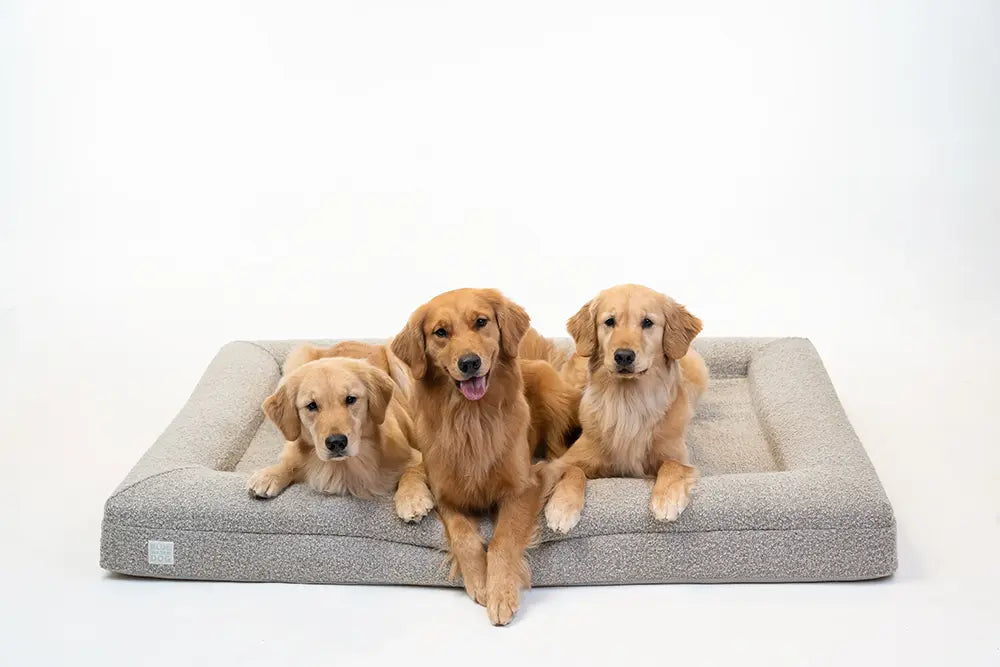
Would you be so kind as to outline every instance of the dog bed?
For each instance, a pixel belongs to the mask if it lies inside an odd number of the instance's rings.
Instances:
[[[652,480],[608,479],[589,481],[583,519],[567,536],[552,532],[540,518],[539,545],[529,552],[534,586],[687,582],[768,582],[858,580],[888,576],[896,569],[896,530],[893,512],[870,461],[846,417],[817,352],[807,339],[707,339],[694,343],[709,364],[712,380],[689,428],[688,444],[702,477],[688,508],[675,523],[658,523],[647,508]],[[251,471],[276,461],[284,439],[264,416],[259,406],[279,382],[283,360],[298,341],[229,343],[217,354],[183,409],[106,502],[101,539],[101,567],[133,576],[186,579],[318,583],[453,585],[444,562],[444,529],[434,514],[414,526],[397,519],[390,499],[371,501],[323,495],[297,484],[267,502],[250,498],[245,483]],[[481,529],[488,537],[492,523],[484,519]]]

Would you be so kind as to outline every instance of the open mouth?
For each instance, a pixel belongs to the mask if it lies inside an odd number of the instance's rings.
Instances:
[[[636,371],[630,368],[620,368],[616,371],[619,376],[626,377],[637,377],[641,376],[647,372],[649,368],[638,371]]]
[[[454,382],[465,398],[469,400],[479,400],[484,396],[487,390],[490,372],[488,372],[482,376],[476,377]]]

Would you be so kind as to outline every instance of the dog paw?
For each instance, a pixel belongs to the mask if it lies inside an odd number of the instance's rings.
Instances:
[[[488,600],[485,576],[479,575],[467,576],[463,575],[463,581],[466,591],[470,598],[474,600],[477,604],[485,606]]]
[[[434,507],[434,501],[429,489],[424,485],[417,491],[397,491],[394,500],[397,514],[404,522],[413,523],[421,521]]]
[[[481,605],[486,605],[487,559],[486,553],[481,544],[476,543],[467,557],[460,559],[455,555],[454,551],[449,552],[447,559],[451,566],[449,576],[449,580],[455,580],[460,577],[466,592],[475,602]]]
[[[256,471],[249,477],[247,488],[251,497],[262,499],[267,499],[275,497],[279,494],[289,485],[283,475],[269,468],[265,468]]]
[[[545,515],[548,527],[556,532],[564,534],[575,528],[581,517],[582,503],[566,494],[557,491],[545,506]]]
[[[487,595],[486,607],[490,622],[496,626],[508,625],[518,610],[520,593],[519,584],[515,579],[506,579],[498,582],[492,582]]]
[[[690,503],[690,485],[683,481],[677,481],[667,487],[664,492],[653,493],[650,500],[650,509],[655,519],[662,522],[670,522],[677,519]]]

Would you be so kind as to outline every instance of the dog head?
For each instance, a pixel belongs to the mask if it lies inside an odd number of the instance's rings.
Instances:
[[[267,417],[278,426],[285,438],[290,441],[300,439],[314,447],[318,458],[325,461],[347,458],[358,454],[364,434],[384,422],[387,409],[393,394],[394,384],[387,374],[364,361],[334,356],[309,362],[291,372],[262,406]]]
[[[702,322],[674,300],[658,292],[639,285],[621,285],[604,290],[579,310],[567,323],[567,327],[575,342],[578,355],[591,358],[591,368],[602,368],[611,375],[625,379],[639,377],[655,365],[668,360],[678,360],[686,354],[691,342],[702,329]]]
[[[409,366],[414,378],[419,380],[430,374],[445,376],[453,382],[457,390],[468,400],[477,400],[485,396],[489,386],[490,375],[496,364],[508,362],[516,357],[519,344],[529,326],[529,317],[523,309],[493,289],[459,289],[439,295],[415,311],[404,328],[394,339],[391,346],[392,352]]]

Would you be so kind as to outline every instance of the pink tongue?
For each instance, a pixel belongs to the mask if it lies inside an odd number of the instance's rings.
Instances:
[[[487,387],[486,377],[484,376],[462,381],[458,384],[463,395],[469,400],[479,400],[485,395]]]

